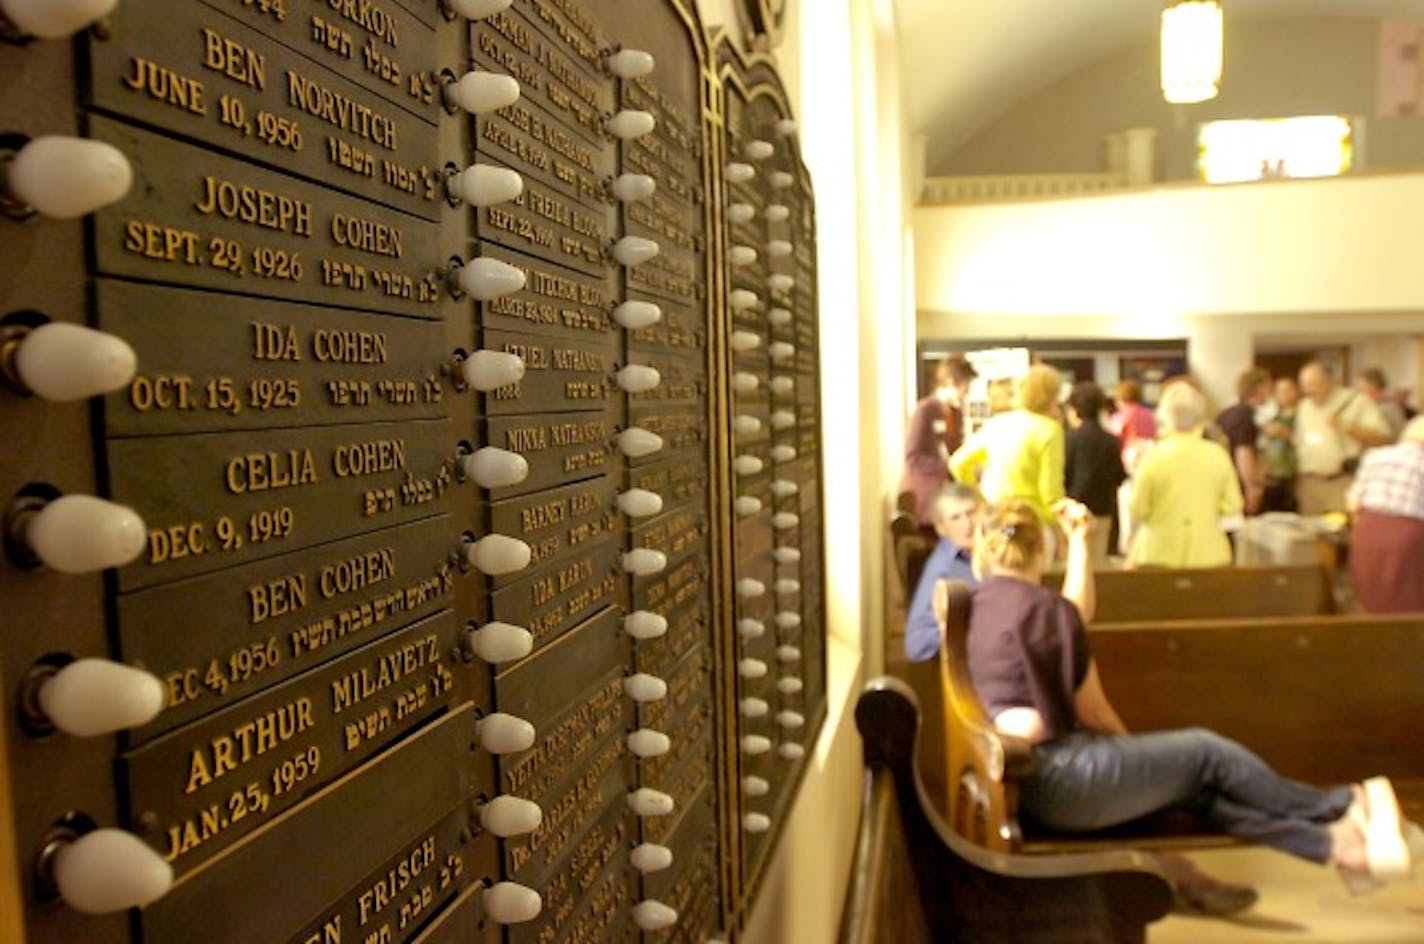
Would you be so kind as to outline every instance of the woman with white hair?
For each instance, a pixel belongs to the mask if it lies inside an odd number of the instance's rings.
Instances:
[[[1383,613],[1424,612],[1424,417],[1416,417],[1405,426],[1399,444],[1368,449],[1363,455],[1345,502],[1356,517],[1351,531],[1350,564],[1356,597],[1367,611]]]
[[[1223,517],[1241,515],[1244,500],[1231,458],[1222,446],[1201,436],[1207,415],[1204,396],[1189,383],[1179,382],[1164,389],[1157,413],[1162,436],[1137,469],[1128,509],[1137,526],[1129,554],[1129,566],[1192,567],[1226,566],[1232,562],[1231,547],[1220,521]]]

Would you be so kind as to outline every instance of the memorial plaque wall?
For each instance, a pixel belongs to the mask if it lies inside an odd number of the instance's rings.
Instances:
[[[824,707],[814,240],[811,196],[770,63],[711,51],[691,0],[121,0],[103,20],[0,20],[3,136],[0,361],[7,631],[0,635],[0,940],[27,942],[558,942],[735,937],[775,831],[756,827],[783,815]],[[775,141],[749,181],[732,169],[755,140]]]

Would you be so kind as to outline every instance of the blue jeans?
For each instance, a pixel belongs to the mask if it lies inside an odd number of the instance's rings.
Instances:
[[[1171,807],[1188,810],[1222,831],[1322,864],[1330,860],[1331,840],[1325,825],[1343,816],[1353,797],[1348,785],[1324,790],[1279,776],[1255,754],[1239,744],[1206,729],[1196,728],[1122,736],[1075,732],[1035,748],[1035,769],[1020,789],[1020,809],[1026,817],[1049,828],[1067,831],[1089,831],[1111,826]]]

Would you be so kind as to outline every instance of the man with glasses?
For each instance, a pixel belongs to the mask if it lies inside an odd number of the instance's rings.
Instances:
[[[936,493],[931,502],[932,523],[940,539],[926,562],[907,612],[905,639],[906,655],[911,662],[925,662],[935,657],[941,644],[940,627],[933,611],[933,591],[938,580],[963,580],[972,587],[978,585],[971,567],[974,535],[981,499],[976,489],[960,483],[950,483]]]

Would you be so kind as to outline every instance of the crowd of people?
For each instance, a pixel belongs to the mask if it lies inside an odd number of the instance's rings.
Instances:
[[[1351,515],[1350,567],[1360,605],[1373,612],[1412,612],[1424,609],[1424,482],[1424,424],[1389,389],[1382,371],[1363,370],[1352,387],[1339,384],[1328,366],[1312,360],[1294,377],[1273,378],[1264,368],[1247,369],[1238,379],[1235,402],[1213,416],[1203,393],[1188,376],[1163,382],[1154,409],[1144,404],[1140,385],[1129,378],[1116,385],[1114,402],[1092,381],[1077,382],[1064,398],[1062,376],[1049,365],[1036,364],[1012,381],[1012,401],[999,406],[979,429],[966,436],[965,407],[975,372],[965,359],[951,356],[939,366],[937,390],[919,404],[911,424],[902,489],[914,493],[916,514],[927,529],[935,528],[934,496],[950,481],[976,488],[990,502],[1011,498],[1025,501],[1045,524],[1050,561],[1059,557],[1061,543],[1052,508],[1065,496],[1083,503],[1099,522],[1089,541],[1093,559],[1099,568],[1118,555],[1126,567],[1205,567],[1230,565],[1234,556],[1231,535],[1247,517],[1270,513]]]
[[[1054,829],[1099,830],[1164,808],[1187,808],[1222,830],[1309,860],[1334,865],[1353,892],[1411,872],[1413,859],[1424,854],[1424,831],[1402,819],[1390,785],[1384,777],[1322,789],[1282,778],[1247,748],[1203,728],[1130,735],[1103,690],[1084,630],[1095,609],[1093,572],[1117,549],[1126,549],[1126,566],[1200,567],[1230,564],[1233,554],[1227,531],[1244,516],[1275,512],[1352,512],[1351,554],[1358,599],[1370,611],[1424,611],[1424,417],[1387,417],[1384,377],[1368,370],[1354,389],[1340,387],[1327,367],[1312,361],[1293,379],[1253,368],[1240,376],[1236,402],[1212,418],[1204,394],[1186,377],[1164,383],[1154,411],[1142,403],[1142,390],[1131,380],[1118,385],[1114,411],[1098,385],[1081,381],[1060,403],[1061,378],[1053,368],[1036,364],[1015,381],[1014,401],[966,436],[963,411],[973,371],[961,361],[941,371],[964,386],[936,399],[957,439],[932,443],[942,471],[916,505],[939,538],[906,610],[905,651],[914,663],[935,658],[943,635],[932,601],[940,580],[962,580],[975,590],[968,640],[969,675],[996,728],[1034,744],[1034,769],[1020,789],[1020,815]],[[1163,862],[1188,910],[1233,914],[1256,901],[1252,889],[1223,883],[1170,859]],[[1063,564],[1062,594],[1043,586],[1043,571]],[[1121,544],[1110,545],[1106,522],[1121,517]]]

